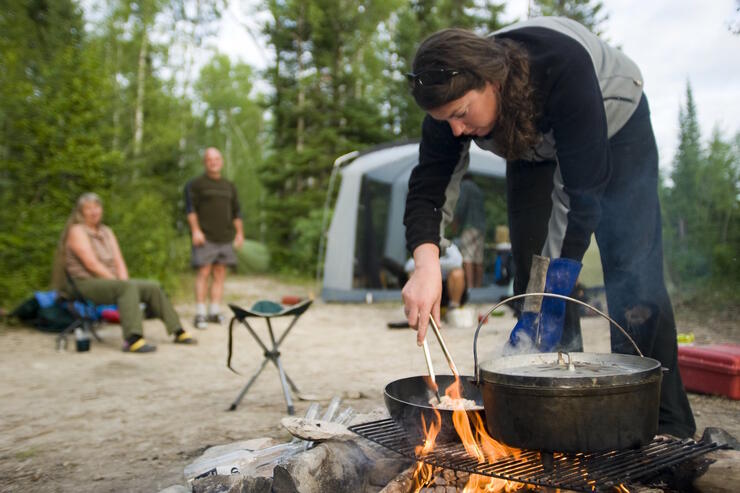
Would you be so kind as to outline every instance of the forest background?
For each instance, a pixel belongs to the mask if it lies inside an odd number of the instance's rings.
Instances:
[[[255,13],[266,19],[260,34],[275,55],[263,71],[233,60],[209,47],[229,0],[0,0],[0,22],[0,306],[10,308],[35,290],[48,288],[56,242],[78,195],[89,190],[99,193],[105,201],[105,220],[116,232],[133,277],[158,278],[171,290],[188,270],[189,242],[182,192],[185,182],[202,171],[201,154],[206,146],[220,147],[225,157],[225,175],[238,184],[247,241],[242,268],[309,277],[315,272],[324,204],[334,158],[350,151],[367,149],[377,144],[419,137],[422,114],[411,101],[404,76],[419,40],[442,27],[458,26],[486,33],[520,19],[502,19],[505,3],[486,0],[265,0],[257,3]],[[707,139],[701,135],[690,85],[688,81],[677,124],[679,147],[661,185],[667,276],[671,290],[683,302],[705,304],[710,294],[714,309],[740,304],[740,133],[727,136],[715,128]],[[585,0],[531,0],[530,15],[563,15],[577,19],[599,34],[608,20],[602,2]]]

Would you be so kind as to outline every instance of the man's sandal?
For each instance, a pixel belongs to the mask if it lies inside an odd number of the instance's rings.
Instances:
[[[183,331],[180,333],[175,335],[174,339],[174,343],[181,344],[197,344],[197,340],[189,333],[187,331]]]
[[[124,342],[122,349],[123,352],[140,353],[145,353],[152,352],[156,351],[156,346],[148,344],[145,339],[142,337],[132,343]]]

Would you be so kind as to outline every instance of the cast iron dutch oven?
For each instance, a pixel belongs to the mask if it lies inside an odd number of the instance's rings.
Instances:
[[[591,452],[638,447],[651,441],[657,430],[662,369],[659,361],[644,357],[630,336],[615,322],[605,314],[589,305],[566,296],[543,293],[528,294],[511,297],[494,306],[489,312],[512,300],[528,296],[547,296],[565,299],[586,306],[607,319],[626,335],[640,355],[580,353],[542,353],[505,356],[478,364],[477,351],[477,339],[482,323],[477,328],[474,338],[474,356],[476,380],[481,390],[485,411],[487,429],[493,438],[514,447],[555,452]]]

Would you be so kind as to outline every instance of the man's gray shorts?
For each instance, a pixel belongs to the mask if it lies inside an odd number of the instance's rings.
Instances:
[[[202,246],[192,246],[191,265],[195,268],[199,268],[208,265],[217,264],[221,264],[233,267],[237,265],[237,258],[231,243],[215,243],[207,241]]]

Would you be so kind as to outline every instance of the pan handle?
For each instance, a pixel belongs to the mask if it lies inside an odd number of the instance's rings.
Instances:
[[[639,356],[644,357],[638,346],[628,333],[615,321],[605,313],[586,303],[568,296],[551,293],[522,293],[524,294],[515,295],[503,300],[492,307],[480,320],[475,332],[473,350],[474,361],[475,381],[476,385],[480,385],[480,371],[478,362],[477,345],[478,334],[484,322],[490,314],[500,307],[514,300],[532,296],[540,296],[556,298],[574,302],[590,309],[609,321],[616,326],[631,343],[639,355]]]

